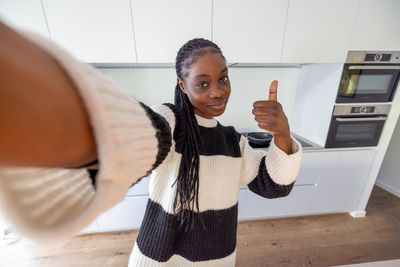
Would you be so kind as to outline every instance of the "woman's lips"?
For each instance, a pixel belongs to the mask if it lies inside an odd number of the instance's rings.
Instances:
[[[226,103],[226,101],[221,101],[223,102],[219,102],[208,105],[211,109],[218,110],[219,110],[223,109]]]

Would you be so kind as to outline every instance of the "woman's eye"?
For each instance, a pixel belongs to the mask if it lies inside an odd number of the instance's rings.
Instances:
[[[221,82],[226,83],[229,79],[229,77],[227,76],[225,76],[221,78],[220,81]]]
[[[195,85],[198,87],[199,87],[203,88],[207,86],[209,84],[206,82],[200,82]]]

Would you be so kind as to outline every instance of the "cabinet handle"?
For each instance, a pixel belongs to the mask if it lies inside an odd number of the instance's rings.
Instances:
[[[366,66],[361,65],[357,66],[349,66],[348,70],[349,69],[359,70],[366,69],[393,69],[395,70],[400,69],[400,66],[380,66],[376,65],[372,66]]]
[[[380,121],[388,119],[385,117],[378,117],[376,118],[336,118],[336,121],[343,122],[362,121]]]

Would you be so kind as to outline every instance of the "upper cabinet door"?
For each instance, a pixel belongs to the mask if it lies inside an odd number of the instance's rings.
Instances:
[[[49,38],[49,34],[42,6],[41,0],[0,0],[0,20],[4,20],[8,25],[37,33],[45,37]]]
[[[228,62],[253,63],[281,63],[282,46],[284,36],[288,2],[287,0],[254,0],[250,1],[242,0],[213,0],[213,39],[221,48]]]
[[[358,9],[359,0],[290,0],[289,5],[288,16],[283,54],[283,62],[288,63],[306,63],[345,62]]]
[[[400,0],[362,0],[353,36],[350,47],[351,50],[400,50]]]
[[[211,39],[211,19],[212,4],[211,0],[171,0],[167,1],[163,0],[132,0],[133,23],[134,25],[138,62],[174,63],[176,58],[177,52],[184,43],[191,39],[199,37]]]
[[[43,0],[45,11],[49,26],[50,34],[53,40],[62,46],[78,58],[86,62],[136,62],[133,27],[131,17],[130,0],[116,0],[112,1],[104,0]]]

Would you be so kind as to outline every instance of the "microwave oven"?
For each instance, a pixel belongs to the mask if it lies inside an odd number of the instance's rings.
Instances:
[[[336,104],[345,103],[369,103],[374,102],[378,103],[383,102],[391,102],[399,82],[400,76],[400,52],[381,52],[359,51],[349,51],[346,61],[344,65],[338,92],[336,99]]]

